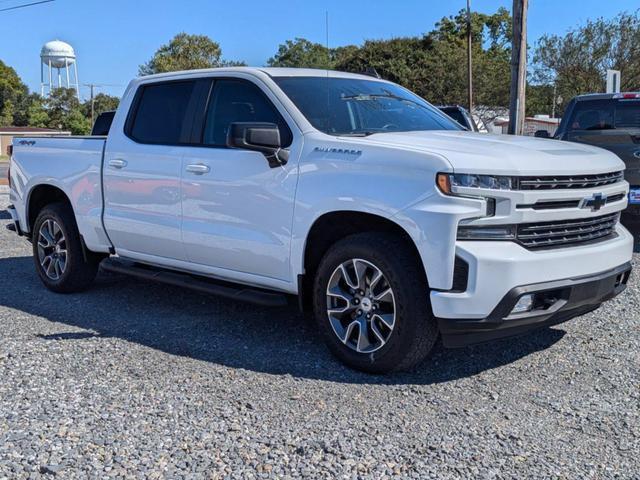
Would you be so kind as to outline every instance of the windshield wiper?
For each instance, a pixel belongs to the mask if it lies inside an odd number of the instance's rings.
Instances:
[[[365,137],[381,132],[375,131],[365,131],[361,132],[353,132],[336,134],[336,136],[347,137]]]
[[[385,93],[387,94],[360,94],[340,97],[344,100],[350,100],[363,101],[375,99],[380,98],[387,98],[409,103],[415,105],[419,106],[426,109],[426,106],[416,101],[406,98],[391,94]]]

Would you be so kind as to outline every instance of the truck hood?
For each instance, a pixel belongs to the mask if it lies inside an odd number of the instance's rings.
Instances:
[[[420,132],[408,132],[375,134],[363,139],[363,147],[367,140],[380,145],[440,155],[445,158],[452,166],[455,172],[512,175],[558,175],[597,174],[624,170],[624,163],[614,154],[600,148],[556,140],[521,136],[484,134],[462,131],[424,131]]]

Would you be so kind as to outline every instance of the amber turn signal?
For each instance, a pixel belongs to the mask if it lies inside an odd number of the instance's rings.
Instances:
[[[447,195],[451,194],[451,185],[450,178],[449,174],[443,173],[438,173],[436,181],[437,185],[441,192]]]

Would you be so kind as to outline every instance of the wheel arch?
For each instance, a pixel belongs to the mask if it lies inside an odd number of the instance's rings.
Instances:
[[[314,277],[321,260],[331,246],[340,240],[355,233],[374,232],[383,232],[395,235],[402,239],[415,257],[428,283],[427,273],[424,268],[418,248],[409,233],[399,224],[391,219],[373,213],[349,210],[340,210],[325,213],[319,216],[312,224],[305,239],[302,257],[302,272],[298,277],[298,292],[300,307],[302,311],[310,311],[312,303],[311,293]]]
[[[73,212],[73,206],[69,197],[63,189],[56,185],[45,183],[41,183],[31,188],[27,197],[25,213],[27,224],[27,231],[32,232],[35,221],[40,211],[49,204],[60,202],[65,203]]]

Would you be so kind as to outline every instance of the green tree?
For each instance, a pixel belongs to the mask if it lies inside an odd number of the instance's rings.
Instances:
[[[121,100],[117,97],[102,93],[100,93],[95,96],[93,101],[94,117],[95,118],[103,112],[116,110]],[[84,115],[91,120],[92,104],[91,99],[83,103],[82,108]]]
[[[50,120],[49,115],[45,107],[45,101],[39,94],[30,94],[27,98],[25,113],[26,111],[26,120],[23,125],[42,128],[48,127]]]
[[[74,89],[58,88],[53,90],[51,94],[46,100],[46,108],[49,119],[48,126],[50,128],[68,130],[75,135],[85,135],[89,133],[91,129],[91,122],[84,114],[82,110],[81,105],[76,96],[76,92]]]
[[[359,73],[364,72],[369,68],[374,68],[385,79],[393,81],[422,94],[426,93],[425,84],[428,80],[424,70],[428,60],[428,50],[424,39],[413,37],[407,37],[388,40],[368,40],[360,47],[336,62],[336,69]]]
[[[537,114],[545,114],[550,115],[554,112],[553,105],[553,86],[544,84],[534,84],[536,83],[527,85],[526,96],[526,115],[531,116]]]
[[[268,65],[272,67],[320,68],[325,69],[331,67],[330,52],[326,47],[318,43],[314,43],[304,38],[296,38],[293,40],[288,40],[279,46],[278,51],[274,56],[267,61]]]
[[[44,99],[38,94],[34,93],[30,93],[22,97],[15,109],[13,125],[18,126],[47,127],[48,119],[44,104]]]
[[[555,35],[545,35],[537,43],[533,57],[533,72],[531,79],[535,84],[551,86],[555,83],[558,93],[564,101],[560,108],[561,112],[568,101],[575,96],[580,94],[604,91],[606,74],[607,69],[621,70],[622,90],[640,90],[640,13],[634,13],[622,13],[610,20],[600,18],[573,29],[563,36]]]
[[[10,100],[5,100],[4,105],[3,103],[2,108],[0,111],[0,126],[8,126],[13,125],[13,121],[15,108],[13,102]]]
[[[288,40],[279,46],[277,53],[267,61],[267,64],[272,67],[334,69],[336,65],[351,54],[358,50],[358,47],[350,45],[329,49],[325,46],[321,44],[312,42],[303,38],[296,38],[293,40]]]
[[[360,47],[343,56],[335,65],[337,69],[361,73],[371,66],[384,78],[400,84],[414,91],[430,101],[439,104],[467,104],[466,13],[461,11],[458,15],[444,18],[437,23],[434,30],[421,37],[408,37],[385,40],[367,41]],[[473,13],[471,18],[472,30],[473,71],[475,88],[474,104],[494,107],[508,105],[509,90],[511,18],[507,10],[502,8],[492,15]]]
[[[226,61],[222,59],[222,51],[218,43],[203,35],[190,35],[183,32],[178,34],[167,44],[161,46],[150,60],[139,67],[139,75],[143,76],[158,73],[226,66],[243,65],[243,62]]]
[[[19,77],[14,69],[6,65],[4,62],[0,61],[0,123],[5,126],[14,124],[14,118],[16,111],[16,106],[20,104],[25,96],[29,93],[26,86]]]

